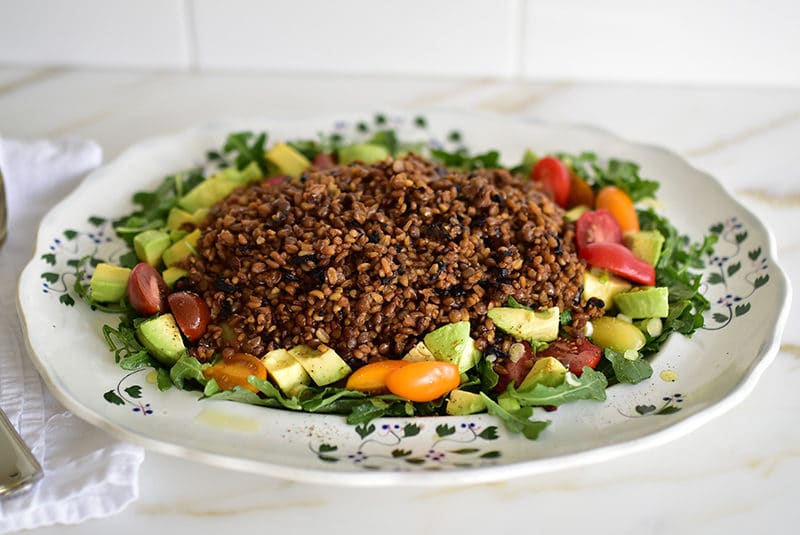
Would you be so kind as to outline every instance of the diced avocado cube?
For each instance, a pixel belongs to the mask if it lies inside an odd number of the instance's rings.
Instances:
[[[617,294],[614,299],[619,312],[631,318],[664,318],[668,316],[669,312],[669,295],[668,288],[664,287],[636,287],[627,292]]]
[[[209,208],[199,208],[192,213],[177,207],[172,207],[168,214],[166,224],[166,229],[177,231],[182,229],[183,225],[188,224],[195,225],[195,226],[200,224],[209,212]]]
[[[172,244],[169,234],[160,230],[151,229],[141,232],[135,236],[133,242],[135,252],[139,260],[157,268],[161,263],[162,255]]]
[[[553,387],[561,385],[566,377],[567,369],[562,363],[553,357],[545,357],[536,361],[534,365],[520,385],[517,390],[522,390],[532,388],[538,384],[542,384],[546,386]]]
[[[106,303],[119,302],[126,296],[128,281],[131,271],[131,269],[105,263],[100,263],[96,267],[90,281],[91,298],[100,303]]]
[[[382,145],[363,143],[365,144],[355,144],[338,148],[338,159],[341,164],[347,164],[359,161],[366,164],[374,163],[385,160],[390,154],[388,149]]]
[[[271,378],[284,393],[291,396],[298,392],[298,386],[308,385],[311,381],[310,377],[299,361],[295,358],[285,349],[276,349],[266,354],[262,360]]]
[[[424,342],[420,341],[401,359],[409,362],[430,361],[436,360],[434,356],[431,352],[427,347]]]
[[[646,231],[636,231],[626,232],[622,239],[624,243],[633,253],[637,257],[647,262],[652,266],[656,265],[660,256],[665,240],[664,236],[657,230],[650,230]]]
[[[476,365],[482,353],[475,347],[475,342],[470,336],[470,321],[462,321],[445,325],[427,334],[424,338],[424,344],[436,359],[440,361],[452,362],[458,366],[460,372],[465,372]]]
[[[281,173],[294,177],[299,177],[307,168],[311,166],[311,162],[302,154],[287,144],[285,143],[279,143],[270,148],[265,154],[265,158],[276,166]]]
[[[240,170],[235,166],[230,166],[222,170],[211,178],[216,179],[222,178],[229,181],[234,182],[240,185],[246,185],[257,181],[263,177],[263,173],[256,162],[252,162],[244,168]]]
[[[629,350],[638,351],[645,345],[646,339],[641,330],[631,323],[622,320],[615,317],[604,316],[592,320],[592,331],[591,338],[594,343],[604,349],[609,348],[622,353]]]
[[[450,392],[445,412],[449,415],[468,415],[478,413],[486,410],[486,404],[481,395],[462,390],[456,389]]]
[[[605,310],[611,310],[614,306],[614,298],[617,294],[628,291],[632,288],[632,284],[624,279],[600,270],[587,271],[584,275],[584,280],[582,298],[585,303],[592,298],[603,300]]]
[[[167,230],[180,230],[183,225],[189,223],[194,223],[194,221],[192,213],[177,207],[172,207],[169,212],[167,217],[166,226]]]
[[[136,331],[137,337],[155,358],[168,367],[172,366],[186,351],[180,330],[172,314],[167,313],[149,319],[139,324]]]
[[[553,307],[540,311],[534,311],[522,308],[502,307],[495,307],[487,312],[488,317],[492,319],[496,326],[501,330],[519,339],[531,341],[552,341],[558,337],[560,318],[558,307]]]
[[[169,288],[172,288],[178,280],[188,275],[188,271],[174,266],[170,266],[162,272],[162,277]]]
[[[195,253],[196,249],[201,233],[200,229],[196,229],[178,241],[174,243],[167,249],[163,253],[162,258],[165,266],[169,267],[184,259],[190,255]]]
[[[209,208],[229,195],[233,190],[242,185],[238,182],[222,177],[211,177],[198,185],[179,200],[178,205],[185,210],[189,212],[194,212],[203,208]]]
[[[580,205],[565,212],[564,217],[565,220],[571,222],[575,222],[586,212],[591,210],[590,206]]]
[[[326,346],[320,346],[320,350],[316,350],[306,345],[301,345],[293,348],[288,351],[291,356],[297,360],[315,383],[319,386],[324,386],[340,380],[349,375],[353,371],[350,367],[333,349]]]

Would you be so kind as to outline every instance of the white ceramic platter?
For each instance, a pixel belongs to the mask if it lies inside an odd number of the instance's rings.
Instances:
[[[791,293],[786,277],[777,264],[773,239],[765,227],[715,180],[664,149],[631,143],[594,128],[519,121],[490,116],[441,112],[427,114],[427,127],[419,127],[411,115],[388,115],[387,120],[407,140],[448,143],[448,133],[457,128],[475,153],[497,147],[511,164],[529,147],[540,153],[593,151],[603,158],[622,158],[641,163],[643,176],[660,181],[664,215],[694,240],[712,231],[720,237],[703,279],[711,306],[705,328],[690,339],[675,335],[652,361],[654,377],[637,385],[619,385],[609,388],[606,402],[583,401],[563,406],[554,412],[535,411],[534,417],[553,421],[536,442],[509,433],[492,416],[382,419],[361,427],[348,426],[340,416],[301,414],[222,401],[198,401],[198,393],[175,390],[159,392],[150,369],[128,372],[118,368],[100,333],[104,322],[116,326],[116,317],[90,310],[74,293],[75,261],[85,255],[114,260],[124,248],[107,222],[133,210],[132,193],[153,188],[167,175],[203,163],[207,149],[219,148],[230,131],[267,130],[271,141],[312,137],[318,132],[353,131],[360,117],[289,120],[235,120],[209,124],[134,145],[113,162],[95,172],[42,220],[33,258],[24,271],[19,284],[19,304],[33,360],[57,399],[80,417],[121,438],[158,451],[229,468],[306,481],[353,485],[447,485],[518,477],[606,459],[673,440],[733,407],[746,396],[777,352]]]

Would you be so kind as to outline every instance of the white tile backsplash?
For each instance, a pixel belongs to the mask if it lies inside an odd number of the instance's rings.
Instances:
[[[800,85],[800,3],[795,0],[672,0],[668,2],[653,0],[525,0],[522,66],[522,75],[527,78],[583,79],[680,83]]]
[[[223,69],[267,69],[283,71],[301,71],[397,74],[496,76],[514,75],[514,52],[517,46],[513,29],[518,2],[514,0],[418,0],[386,1],[364,0],[261,2],[254,0],[193,0],[197,44],[197,61],[200,68]]]
[[[747,84],[800,86],[800,3],[796,0],[547,0],[335,0],[0,0],[0,64],[35,65],[63,65],[195,69],[226,71],[248,70],[313,73],[522,78],[540,80],[590,80],[692,84]]]
[[[58,64],[127,67],[183,68],[190,65],[184,0],[0,0],[0,63],[17,64]]]

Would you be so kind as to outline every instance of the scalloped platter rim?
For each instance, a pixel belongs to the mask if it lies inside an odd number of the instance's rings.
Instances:
[[[704,288],[713,308],[706,316],[706,328],[690,339],[675,334],[652,361],[654,376],[641,384],[611,386],[606,402],[577,401],[549,414],[537,410],[536,418],[553,421],[536,442],[508,433],[499,421],[486,414],[462,417],[384,418],[363,426],[350,426],[339,416],[304,414],[213,400],[198,401],[199,393],[156,389],[151,370],[124,371],[117,366],[103,339],[100,327],[116,319],[90,309],[72,293],[78,259],[87,253],[112,260],[123,248],[110,226],[110,220],[130,211],[134,191],[154,188],[165,175],[203,163],[206,150],[220,146],[228,132],[267,129],[272,140],[308,137],[322,131],[349,134],[373,125],[362,113],[320,118],[297,117],[227,119],[200,125],[178,133],[143,141],[93,173],[42,219],[33,256],[19,280],[18,306],[32,360],[55,397],[78,416],[120,438],[157,451],[219,466],[300,481],[344,485],[451,485],[501,480],[598,462],[675,440],[733,407],[747,396],[775,355],[788,314],[791,291],[787,277],[778,265],[773,236],[754,215],[738,203],[717,181],[663,148],[630,142],[595,127],[517,120],[486,114],[442,111],[426,113],[426,123],[405,112],[376,117],[378,123],[392,125],[404,138],[446,147],[459,139],[448,134],[458,129],[475,152],[496,148],[513,160],[528,146],[540,153],[594,151],[602,158],[627,158],[641,164],[643,176],[661,181],[662,210],[680,230],[697,239],[712,231],[720,239],[704,275]]]

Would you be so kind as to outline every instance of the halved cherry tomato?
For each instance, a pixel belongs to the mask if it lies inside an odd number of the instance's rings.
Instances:
[[[622,233],[618,224],[611,213],[606,210],[596,210],[583,213],[576,223],[575,231],[576,237],[576,246],[579,254],[585,246],[591,243],[608,242],[622,244]]]
[[[568,168],[559,160],[552,156],[548,156],[539,160],[533,168],[531,172],[531,180],[542,183],[546,191],[550,193],[557,204],[562,207],[566,205],[569,194],[570,186],[570,176]]]
[[[602,350],[597,346],[585,339],[558,338],[550,343],[547,348],[536,354],[537,359],[547,357],[553,357],[557,359],[575,375],[581,375],[584,365],[594,369],[600,362],[602,354]]]
[[[173,292],[168,297],[168,303],[171,311],[181,331],[190,342],[196,342],[205,333],[210,320],[210,311],[208,306],[204,300],[198,295],[192,292],[185,291]]]
[[[168,309],[167,295],[169,290],[165,282],[159,272],[147,263],[141,262],[132,269],[129,277],[127,289],[128,299],[131,305],[140,315],[149,316],[164,312]]]
[[[369,363],[358,369],[349,376],[345,388],[359,391],[375,393],[388,391],[386,384],[386,377],[391,373],[398,369],[410,364],[410,362],[401,360],[386,360]]]
[[[519,359],[515,361],[510,359],[504,359],[501,365],[496,366],[495,370],[498,374],[498,382],[495,388],[497,392],[504,392],[509,384],[513,383],[515,387],[519,386],[530,371],[538,358],[532,351],[529,342],[522,341],[525,350]]]
[[[458,367],[454,363],[439,361],[422,361],[410,363],[386,375],[386,386],[391,393],[411,401],[424,402],[435,400],[459,386],[460,382],[460,375]]]
[[[214,379],[222,390],[231,390],[236,386],[240,386],[257,393],[258,389],[251,385],[248,381],[250,375],[266,380],[267,376],[267,370],[261,360],[254,356],[246,353],[234,353],[226,357],[224,357],[212,366],[204,370],[203,374],[208,379]]]
[[[643,285],[654,286],[656,279],[655,268],[645,261],[638,258],[625,246],[617,243],[603,242],[605,243],[591,243],[580,249],[579,256],[592,266],[603,268],[619,276]]]
[[[633,202],[627,193],[623,190],[615,186],[606,186],[597,193],[595,204],[597,209],[604,209],[610,212],[618,223],[623,232],[636,231],[640,229],[638,218]]]
[[[322,152],[315,155],[312,162],[313,166],[319,169],[326,169],[332,167],[336,164],[334,154],[330,153],[326,153]]]
[[[594,191],[585,180],[573,172],[570,172],[570,181],[569,194],[565,206],[566,209],[570,209],[579,206],[583,206],[594,207],[595,199]]]

